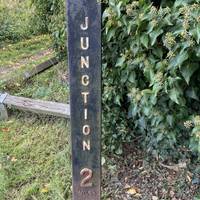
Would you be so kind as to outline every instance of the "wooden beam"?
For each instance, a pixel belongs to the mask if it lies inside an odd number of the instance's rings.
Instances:
[[[72,155],[72,164],[73,168],[72,173],[73,193],[72,200],[101,200],[101,158],[100,154],[101,148],[101,48],[101,1],[93,0],[67,0],[68,6],[67,5],[68,21],[68,55],[70,78],[70,90],[71,114]]]
[[[31,70],[29,71],[27,71],[19,75],[19,80],[25,81],[44,71],[50,68],[59,63],[59,60],[55,57],[52,58],[38,65]],[[3,82],[7,85],[11,85],[15,84],[15,82],[16,80],[12,78],[5,79]]]
[[[3,100],[3,104],[9,107],[21,110],[32,112],[39,114],[42,114],[55,116],[67,118],[70,118],[70,111],[69,104],[65,104],[61,103],[46,101],[39,100],[35,100],[27,98],[14,96],[7,94],[7,95],[4,101]]]
[[[6,121],[8,119],[8,115],[7,110],[4,104],[0,104],[0,121]]]
[[[52,58],[40,64],[30,71],[25,72],[23,76],[23,80],[25,80],[29,79],[38,74],[46,70],[55,65],[59,63],[59,60],[55,57]]]
[[[7,97],[7,93],[6,93],[1,94],[0,92],[0,121],[5,120],[9,119],[8,118],[8,115],[7,110],[4,104],[3,103],[6,97]]]

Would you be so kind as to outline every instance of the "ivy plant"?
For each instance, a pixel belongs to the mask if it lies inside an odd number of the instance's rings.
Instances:
[[[163,1],[160,8],[153,6],[150,2],[143,0],[136,1],[128,0],[110,0],[105,3],[106,7],[103,13],[103,132],[105,150],[109,152],[122,153],[122,149],[123,143],[130,143],[136,139],[146,151],[156,156],[165,157],[171,155],[176,156],[185,148],[190,150],[194,155],[200,155],[200,125],[191,120],[199,118],[200,112],[200,33],[200,0],[194,0]]]
[[[124,143],[129,143],[135,145],[132,141],[138,141],[138,145],[156,157],[178,156],[182,153],[189,152],[198,157],[200,154],[200,127],[197,122],[200,116],[200,43],[200,0],[163,0],[153,5],[151,0],[102,0],[103,25],[102,25],[103,85],[103,149],[108,153],[122,154]],[[39,13],[43,13],[42,9],[47,11],[46,18],[48,22],[48,28],[54,39],[56,49],[61,53],[65,52],[66,42],[65,28],[66,30],[64,0],[49,0],[45,3],[40,0],[32,0]]]

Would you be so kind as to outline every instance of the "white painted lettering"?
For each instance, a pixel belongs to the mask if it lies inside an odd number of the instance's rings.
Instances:
[[[82,130],[84,135],[87,136],[91,133],[91,130],[89,125],[85,125],[83,126],[83,130]]]
[[[84,119],[87,120],[88,118],[88,109],[86,107],[84,110]]]
[[[87,140],[87,143],[84,139],[83,144],[83,151],[87,151],[86,150],[90,151],[91,150],[90,141],[91,140]]]
[[[81,68],[89,68],[89,56],[83,57],[82,55],[81,57]]]
[[[85,21],[83,25],[82,23],[80,27],[81,27],[81,30],[85,30],[84,31],[88,29],[89,25],[89,18],[87,17],[85,17]]]
[[[83,75],[81,79],[82,85],[84,86],[88,86],[89,84],[89,76],[87,75]]]
[[[89,48],[89,37],[81,37],[81,49],[84,50],[88,50]]]
[[[81,94],[83,95],[84,103],[85,104],[89,103],[88,102],[88,98],[89,92],[82,92]]]

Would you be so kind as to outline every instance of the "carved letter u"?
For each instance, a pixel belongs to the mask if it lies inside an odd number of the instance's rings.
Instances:
[[[81,49],[85,50],[89,49],[89,37],[81,37]]]

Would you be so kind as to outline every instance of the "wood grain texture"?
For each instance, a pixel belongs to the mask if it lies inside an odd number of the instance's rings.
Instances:
[[[8,119],[8,115],[7,110],[4,104],[0,103],[0,121],[3,121]]]
[[[55,116],[67,118],[70,118],[70,108],[68,104],[59,103],[47,101],[38,100],[28,99],[30,98],[19,97],[8,95],[7,96],[3,103],[7,106],[21,110],[32,112],[40,114],[50,115]]]
[[[101,148],[101,4],[96,0],[67,0],[68,26],[68,57],[70,76],[70,95],[71,117],[72,160],[73,170],[73,200],[101,200],[101,158],[100,154]],[[81,57],[88,58],[88,62],[87,67],[83,66],[81,62]],[[83,127],[88,124],[90,130],[88,134],[84,134]],[[83,92],[88,94],[88,98],[83,98]],[[87,168],[87,171],[83,176],[82,171]],[[85,82],[82,80],[83,76],[87,76]],[[85,148],[85,141],[88,144],[89,148]],[[87,117],[85,117],[85,109],[87,109]],[[90,170],[92,173],[92,177],[90,177]]]
[[[40,64],[30,71],[25,72],[23,76],[23,80],[29,79],[38,74],[44,71],[57,64],[58,64],[59,61],[58,60],[55,56],[54,58],[52,58]]]

